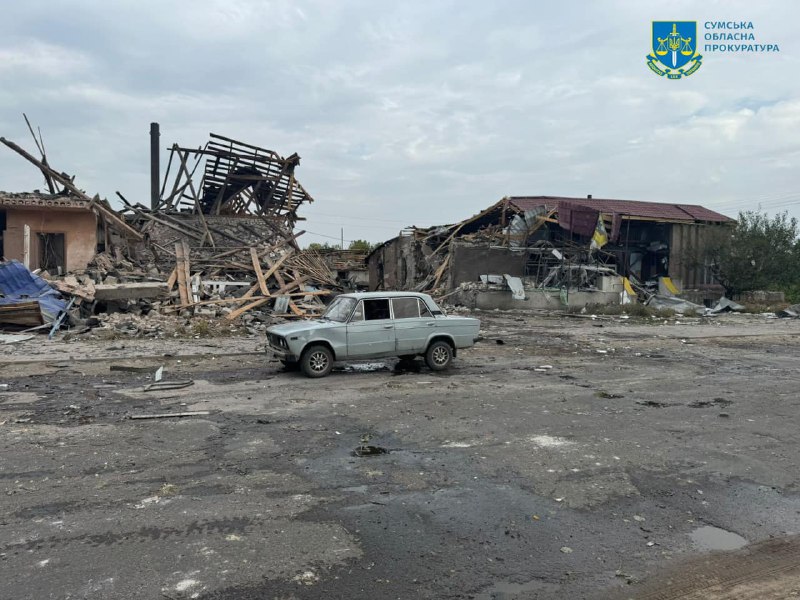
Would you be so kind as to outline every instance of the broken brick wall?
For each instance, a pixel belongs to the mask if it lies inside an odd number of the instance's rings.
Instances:
[[[451,243],[449,276],[447,288],[451,290],[457,288],[461,283],[478,281],[481,275],[493,274],[498,275],[508,274],[517,277],[524,277],[527,258],[527,252],[514,252],[507,248],[480,245],[466,244],[455,241]]]

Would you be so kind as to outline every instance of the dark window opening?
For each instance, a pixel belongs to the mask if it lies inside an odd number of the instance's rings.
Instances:
[[[60,274],[66,271],[65,250],[65,233],[37,233],[39,244],[39,268],[46,270],[52,274]]]
[[[389,299],[375,299],[373,300],[364,300],[364,316],[365,320],[375,320],[390,319]]]
[[[0,260],[5,260],[4,247],[4,241],[3,239],[7,224],[5,211],[0,211]]]

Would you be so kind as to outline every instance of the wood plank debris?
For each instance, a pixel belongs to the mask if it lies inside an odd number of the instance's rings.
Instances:
[[[196,416],[203,416],[210,415],[212,411],[183,411],[185,412],[171,413],[139,414],[130,416],[129,419],[134,420],[160,419],[167,418],[180,418]]]
[[[336,264],[315,251],[301,250],[297,240],[305,232],[296,228],[299,208],[314,201],[296,177],[301,158],[295,153],[285,157],[271,150],[213,133],[205,145],[191,150],[174,143],[170,150],[168,169],[160,187],[147,206],[116,192],[123,209],[116,212],[107,201],[77,188],[73,177],[50,167],[38,138],[34,136],[41,160],[11,141],[0,137],[0,142],[42,171],[52,196],[92,211],[98,216],[98,252],[85,270],[68,273],[42,273],[43,278],[66,298],[73,298],[72,310],[65,320],[78,333],[111,323],[116,330],[133,336],[142,330],[135,322],[145,316],[159,315],[177,319],[193,317],[239,319],[244,326],[265,328],[270,319],[317,317],[326,309],[323,299],[344,289],[333,267],[363,265],[364,254],[342,252],[343,258]],[[33,327],[44,324],[36,301],[1,308],[4,323]]]

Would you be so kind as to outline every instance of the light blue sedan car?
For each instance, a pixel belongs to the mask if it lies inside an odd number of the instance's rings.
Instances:
[[[446,316],[429,295],[411,292],[371,292],[338,295],[321,318],[273,326],[267,329],[268,349],[287,367],[297,366],[309,377],[322,377],[329,374],[335,361],[370,359],[393,357],[409,359],[422,355],[429,368],[437,371],[447,368],[459,349],[472,346],[478,338],[480,323],[478,319],[455,316]]]

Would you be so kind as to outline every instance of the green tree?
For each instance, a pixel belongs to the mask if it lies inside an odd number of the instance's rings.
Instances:
[[[308,244],[307,249],[311,250],[320,251],[339,249],[339,245],[332,245],[327,242],[321,244],[316,242]]]
[[[782,290],[792,295],[792,291],[800,289],[800,249],[798,221],[785,212],[769,217],[767,213],[759,211],[745,211],[740,213],[734,228],[721,227],[711,231],[706,237],[702,253],[703,262],[711,268],[713,274],[730,296],[749,290]]]
[[[372,249],[372,245],[368,241],[364,240],[353,240],[349,246],[349,250],[354,250],[368,252]]]

